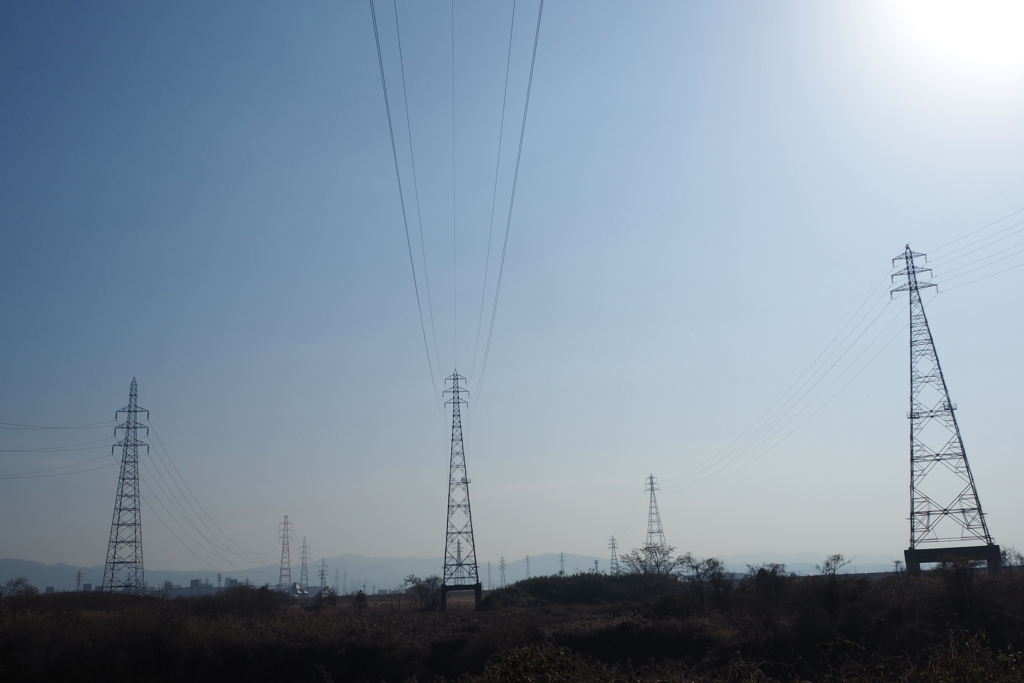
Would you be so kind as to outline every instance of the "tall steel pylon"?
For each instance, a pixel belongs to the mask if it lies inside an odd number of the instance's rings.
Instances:
[[[291,590],[292,586],[292,580],[290,560],[290,549],[291,529],[292,525],[289,521],[286,514],[284,520],[279,526],[279,534],[282,545],[281,563],[280,565],[278,589],[282,591]]]
[[[309,549],[306,541],[306,537],[304,535],[300,556],[301,560],[300,577],[299,583],[303,588],[307,588],[309,580],[308,573],[308,569]]]
[[[451,398],[445,403],[452,406],[452,430],[445,556],[441,592],[441,607],[446,609],[446,594],[453,590],[474,590],[477,608],[482,598],[482,586],[479,579],[471,512],[469,489],[470,480],[467,475],[461,421],[461,405],[466,403],[460,394],[467,391],[460,385],[466,379],[455,371],[446,381],[451,383],[451,387],[444,390],[444,394],[451,394]]]
[[[610,557],[610,574],[614,576],[618,575],[620,571],[619,563],[617,553],[618,545],[614,535],[610,538],[609,546],[611,554]]]
[[[102,590],[113,593],[140,594],[144,592],[144,576],[141,523],[141,505],[139,471],[139,450],[144,447],[147,455],[149,446],[137,438],[140,427],[148,434],[148,427],[140,426],[139,415],[144,412],[148,420],[149,411],[139,407],[137,403],[137,381],[133,377],[130,387],[129,404],[115,413],[115,422],[122,413],[125,419],[115,427],[115,437],[119,430],[122,434],[122,439],[113,445],[112,450],[121,448],[121,466],[105,565]]]
[[[995,545],[988,529],[955,414],[956,405],[951,402],[920,293],[922,288],[935,287],[935,283],[921,281],[918,277],[932,270],[915,265],[915,258],[925,259],[925,255],[912,251],[908,244],[904,252],[892,260],[905,262],[903,269],[893,274],[893,282],[903,278],[907,281],[892,289],[892,294],[907,291],[909,296],[910,336],[910,409],[907,415],[910,422],[910,544],[905,556],[908,572],[917,573],[922,562],[933,562],[956,558],[986,560],[991,571],[999,571],[1001,549]],[[918,549],[920,544],[946,544],[950,543],[969,544],[965,546]]]
[[[327,587],[327,582],[328,570],[325,558],[322,558],[321,566],[318,572],[319,577],[320,581],[320,594],[323,595]]]
[[[649,506],[649,513],[647,534],[645,547],[649,548],[656,547],[664,550],[668,548],[666,542],[659,510],[657,504],[655,491],[658,490],[656,479],[652,474],[647,478],[646,489],[650,493]]]

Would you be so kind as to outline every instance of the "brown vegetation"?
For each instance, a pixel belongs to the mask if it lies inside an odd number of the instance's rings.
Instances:
[[[481,611],[458,610],[447,613],[418,608],[420,598],[352,603],[351,598],[300,604],[268,589],[238,588],[200,599],[118,598],[95,593],[15,594],[0,601],[0,680],[208,681],[212,680],[367,681],[841,681],[1009,681],[1024,678],[1024,665],[1016,651],[1024,639],[1024,574],[1013,572],[990,578],[966,565],[949,566],[915,580],[898,573],[876,580],[834,574],[794,578],[778,565],[755,566],[739,581],[723,580],[716,567],[694,561],[683,576],[583,574],[529,579],[490,594]]]

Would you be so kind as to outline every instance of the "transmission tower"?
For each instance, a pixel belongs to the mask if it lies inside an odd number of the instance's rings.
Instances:
[[[445,404],[452,404],[452,431],[445,557],[441,590],[441,609],[446,609],[447,593],[454,590],[474,590],[476,607],[479,608],[482,596],[482,586],[479,579],[471,514],[469,487],[471,481],[467,475],[461,423],[461,405],[467,402],[459,395],[466,391],[460,384],[466,379],[455,371],[446,381],[453,385],[443,392],[452,396]]]
[[[612,536],[609,543],[609,547],[611,552],[610,561],[610,574],[614,576],[620,573],[619,563],[617,553],[617,542],[614,536]]]
[[[528,555],[526,557],[526,578],[529,579],[531,578],[530,561],[530,559]]]
[[[500,585],[503,589],[506,585],[506,573],[505,575],[506,565],[505,560],[503,556],[501,556],[499,561],[500,579]]]
[[[560,552],[559,557],[560,565],[559,576],[564,576],[565,574],[564,563],[564,553]]]
[[[282,544],[281,562],[280,567],[278,590],[285,591],[290,591],[292,587],[292,580],[290,560],[290,552],[291,524],[288,520],[288,516],[285,514],[283,522],[279,525],[280,529],[279,533]]]
[[[300,556],[301,560],[300,579],[299,583],[303,588],[307,588],[309,583],[308,572],[309,549],[306,541],[306,537],[304,535]]]
[[[130,387],[129,404],[116,412],[115,420],[124,413],[124,420],[115,427],[115,437],[119,430],[123,436],[111,449],[121,448],[121,466],[105,565],[102,590],[113,593],[140,594],[144,591],[144,575],[141,524],[141,508],[139,469],[139,450],[144,447],[147,456],[149,446],[138,438],[140,413],[145,413],[147,419],[150,412],[137,406],[137,382],[133,377]],[[148,434],[149,427],[140,426]]]
[[[322,596],[327,587],[327,582],[328,570],[325,558],[322,558],[321,566],[318,573],[320,581],[320,592]]]
[[[76,571],[76,586],[75,591],[80,592],[82,587],[83,571],[80,569]]]
[[[658,488],[655,477],[651,474],[647,479],[646,490],[650,493],[648,528],[647,532],[646,543],[646,548],[659,548],[663,551],[667,551],[667,546],[657,503],[655,492]]]
[[[915,266],[914,258],[926,259],[924,254],[913,252],[909,246],[893,262],[904,261],[904,268],[892,276],[894,282],[905,277],[907,282],[892,289],[893,294],[906,291],[909,295],[910,335],[910,409],[907,415],[910,421],[910,548],[904,552],[907,569],[910,574],[919,573],[921,563],[958,559],[986,560],[990,572],[999,571],[1001,563],[1000,549],[990,535],[966,454],[955,414],[957,406],[951,402],[920,293],[921,288],[935,287],[935,283],[920,281],[918,276],[931,272],[930,268]],[[919,544],[961,544],[954,547],[935,547],[920,549]]]

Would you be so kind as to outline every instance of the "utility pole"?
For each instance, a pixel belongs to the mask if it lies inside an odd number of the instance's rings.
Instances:
[[[309,583],[308,568],[309,550],[305,536],[304,535],[300,556],[301,560],[300,579],[299,583],[304,588],[308,588]]]
[[[617,554],[617,542],[613,534],[610,540],[609,547],[611,552],[610,563],[610,573],[612,576],[616,576],[620,573],[620,569]]]
[[[139,415],[144,413],[148,420],[149,411],[139,407],[137,401],[137,383],[134,376],[130,386],[129,404],[115,413],[115,421],[124,413],[125,419],[115,427],[115,436],[120,430],[122,439],[112,446],[112,451],[121,447],[121,465],[104,573],[102,590],[111,593],[142,594],[145,590],[141,525],[141,507],[139,469],[139,452],[142,447],[148,456],[149,446],[137,438],[140,427]],[[149,427],[141,426],[147,435]]]
[[[469,485],[471,481],[467,475],[461,420],[461,405],[467,402],[461,398],[461,392],[469,393],[460,385],[466,379],[455,371],[445,382],[451,382],[451,387],[443,392],[452,396],[445,404],[452,406],[452,428],[446,542],[441,590],[441,609],[445,611],[447,604],[447,593],[453,590],[474,590],[475,604],[478,609],[482,598],[482,586],[479,580],[470,504]]]
[[[292,580],[290,560],[290,553],[291,525],[286,514],[284,520],[279,526],[279,534],[282,545],[281,563],[280,566],[278,590],[283,591],[290,591],[292,587]]]
[[[910,323],[910,409],[907,416],[910,421],[910,546],[904,553],[908,574],[918,574],[922,563],[961,559],[985,560],[990,574],[1001,569],[1001,552],[990,534],[967,458],[955,413],[957,406],[951,402],[920,293],[920,289],[937,286],[932,282],[923,282],[918,278],[932,270],[915,265],[915,258],[926,260],[925,254],[913,252],[907,244],[904,252],[892,260],[905,262],[903,269],[892,275],[893,283],[905,276],[906,282],[892,289],[892,294],[908,291]],[[944,544],[957,543],[954,547],[918,548],[922,544]]]

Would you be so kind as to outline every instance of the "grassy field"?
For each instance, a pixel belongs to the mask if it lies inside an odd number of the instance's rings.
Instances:
[[[358,605],[346,600],[301,605],[267,589],[238,588],[200,599],[121,598],[83,593],[7,597],[0,606],[0,680],[221,681],[622,681],[1018,681],[1024,679],[1024,665],[1016,649],[1024,642],[1024,575],[1010,572],[991,578],[963,566],[954,565],[915,580],[899,574],[875,581],[842,576],[792,577],[778,567],[755,568],[741,581],[703,587],[672,577],[582,575],[532,578],[490,594],[482,610],[473,612],[471,598],[459,598],[449,613],[415,607],[409,598]]]

